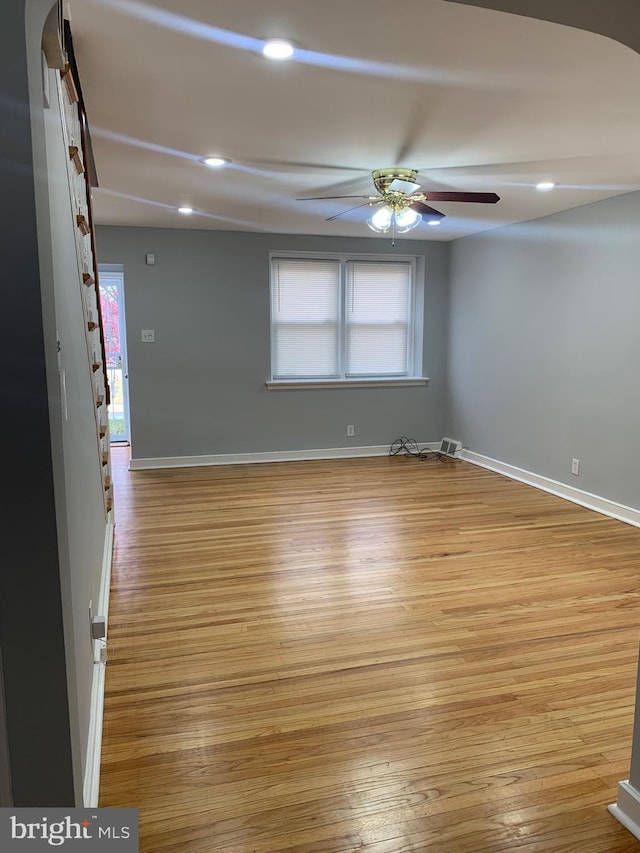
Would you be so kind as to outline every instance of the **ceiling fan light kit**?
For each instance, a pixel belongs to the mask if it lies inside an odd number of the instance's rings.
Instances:
[[[384,206],[379,208],[366,220],[366,224],[374,231],[378,233],[385,233],[390,229],[394,213],[391,207]]]
[[[388,232],[393,224],[395,233],[406,233],[419,225],[422,220],[421,214],[407,206],[402,206],[394,207],[386,205],[377,209],[373,215],[366,220],[367,225],[374,231],[378,233],[384,233]]]
[[[331,221],[344,214],[360,207],[377,207],[376,211],[365,221],[368,227],[376,233],[386,233],[390,230],[394,233],[406,233],[419,225],[425,215],[428,226],[439,225],[445,215],[426,202],[437,201],[448,202],[495,203],[499,201],[499,197],[496,193],[449,191],[421,191],[421,185],[416,182],[417,170],[401,167],[391,167],[372,171],[373,184],[380,195],[324,197],[318,198],[362,198],[363,203],[347,210],[329,217],[327,221]],[[319,200],[306,198],[297,200]]]
[[[404,233],[416,227],[422,220],[422,215],[410,207],[405,207],[400,210],[395,212],[395,221],[396,231],[400,233]]]

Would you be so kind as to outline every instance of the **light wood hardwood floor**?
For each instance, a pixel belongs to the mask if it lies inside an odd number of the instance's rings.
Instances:
[[[139,806],[142,853],[325,853],[427,851],[442,853],[559,853],[619,853],[640,850],[640,844],[606,812],[619,780],[628,776],[640,619],[640,531],[472,465],[385,458],[138,472],[126,471],[126,450],[114,450],[117,525],[110,619],[100,806]]]

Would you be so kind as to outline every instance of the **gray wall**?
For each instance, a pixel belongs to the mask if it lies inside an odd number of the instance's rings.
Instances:
[[[54,471],[60,453],[55,427],[60,409],[54,393],[49,400],[48,376],[56,375],[55,330],[51,269],[47,262],[46,216],[40,215],[47,197],[46,161],[40,79],[40,40],[49,0],[7,3],[0,28],[0,181],[5,198],[12,201],[0,207],[4,298],[11,311],[4,311],[0,344],[3,368],[1,385],[3,468],[3,552],[0,573],[0,636],[11,781],[14,804],[21,806],[70,805],[75,801],[59,559]]]
[[[452,246],[447,389],[445,431],[480,453],[635,508],[640,508],[640,456],[637,445],[640,429],[640,324],[640,193],[633,193],[520,225],[457,241]],[[581,459],[580,477],[570,475],[572,457]]]
[[[448,245],[440,243],[400,240],[393,250],[389,239],[345,239],[242,233],[101,226],[97,234],[99,262],[124,265],[131,406],[132,458],[145,458],[377,445],[387,444],[402,434],[424,441],[437,440],[442,436]],[[427,387],[408,388],[269,391],[264,384],[269,375],[269,250],[322,251],[424,255],[426,269],[424,373],[432,379]],[[155,344],[141,344],[140,329],[155,329]],[[156,266],[145,266],[145,253],[155,252]],[[355,424],[356,437],[347,440],[346,424]]]

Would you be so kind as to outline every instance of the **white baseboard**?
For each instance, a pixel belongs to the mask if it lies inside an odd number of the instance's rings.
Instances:
[[[629,831],[638,839],[640,839],[640,793],[626,780],[618,783],[618,794],[616,803],[608,806],[609,812]]]
[[[84,808],[98,807],[103,720],[104,696],[106,665],[100,661],[99,641],[94,641],[94,657],[89,726],[83,789]],[[113,550],[114,528],[113,521],[109,520],[106,525],[98,608],[95,612],[108,618],[110,584]]]
[[[640,510],[632,508],[540,475],[468,450],[463,449],[458,456],[461,459],[504,475],[508,477],[535,487],[600,513],[640,528]]]
[[[101,752],[106,664],[95,661],[94,665],[91,698],[90,723],[85,770],[83,798],[85,808],[94,808],[98,806],[99,796]]]
[[[389,445],[312,449],[292,451],[280,451],[177,457],[167,457],[130,459],[129,470],[157,469],[161,468],[190,467],[292,461],[307,461],[319,459],[331,459],[382,456],[389,455]],[[420,447],[436,450],[440,447],[440,441],[435,442],[418,442]]]

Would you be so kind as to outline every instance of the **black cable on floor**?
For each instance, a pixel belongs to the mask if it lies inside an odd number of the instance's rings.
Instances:
[[[426,448],[420,449],[418,443],[413,439],[402,435],[391,444],[389,451],[389,456],[404,455],[418,458],[424,461],[444,461],[443,454]]]

